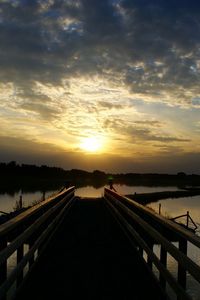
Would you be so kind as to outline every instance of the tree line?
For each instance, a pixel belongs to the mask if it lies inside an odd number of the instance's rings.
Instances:
[[[107,183],[109,178],[112,176],[114,183],[123,183],[129,185],[157,185],[161,184],[163,185],[167,184],[190,185],[200,185],[200,175],[194,174],[189,175],[183,172],[179,172],[176,174],[165,174],[149,173],[145,174],[139,173],[126,173],[112,174],[97,170],[90,172],[84,170],[76,169],[66,170],[59,167],[51,167],[44,165],[39,166],[31,164],[18,164],[15,160],[7,163],[3,162],[0,163],[0,175],[1,181],[9,180],[13,180],[17,181],[20,180],[26,181],[30,180],[35,181],[43,179],[48,180],[57,180],[68,181],[74,184],[82,185],[91,184],[98,186],[102,185]]]

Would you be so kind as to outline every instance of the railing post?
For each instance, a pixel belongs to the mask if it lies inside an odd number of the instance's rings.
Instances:
[[[161,203],[159,203],[159,215],[161,215]]]
[[[20,210],[23,206],[22,195],[21,193],[19,200],[19,208]]]
[[[139,252],[142,257],[143,257],[143,249],[140,245],[138,251]]]
[[[187,221],[186,225],[188,229],[189,226],[189,211],[187,211],[187,220],[186,223]]]
[[[185,290],[186,288],[186,270],[182,265],[178,264],[178,282]],[[187,240],[185,239],[180,239],[179,242],[179,249],[183,254],[187,255]]]
[[[6,280],[7,276],[7,261],[6,261],[1,264],[0,265],[0,285]],[[6,248],[7,246],[7,240],[4,238],[3,237],[0,241],[0,251]]]
[[[166,269],[167,265],[167,251],[162,247],[164,246],[161,246],[160,253],[160,261]],[[159,278],[160,279],[160,283],[164,290],[166,287],[166,280],[163,276],[161,272]]]
[[[24,249],[23,244],[17,249],[17,264],[21,263],[20,262],[23,258],[24,253]],[[18,275],[17,280],[17,287],[20,285],[23,280],[23,271]]]
[[[147,264],[152,271],[152,261],[149,256],[148,254],[147,257]],[[153,252],[153,243],[152,242],[148,242],[148,245],[152,252]]]
[[[0,265],[0,286],[4,283],[7,278],[7,260],[1,264]],[[0,241],[0,251],[7,247],[7,242],[6,238],[2,238]],[[5,295],[2,299],[2,300],[6,300],[7,299],[7,295]]]
[[[34,263],[34,253],[33,255],[29,260],[29,270],[31,267]],[[34,243],[32,240],[30,243],[29,241],[29,251],[31,249]]]

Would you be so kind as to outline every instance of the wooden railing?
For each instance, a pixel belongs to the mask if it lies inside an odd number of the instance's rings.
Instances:
[[[67,211],[71,206],[74,200],[74,187],[62,190],[61,192],[54,196],[45,200],[22,213],[0,226],[0,299],[5,299],[10,298],[10,295],[14,294],[21,285],[25,277],[34,264],[38,259],[44,248],[53,234],[57,227],[63,219]],[[16,256],[16,267],[9,273],[9,267],[8,260],[15,254]]]
[[[200,248],[200,238],[193,233],[177,224],[155,213],[149,209],[128,198],[124,197],[109,189],[105,188],[104,196],[109,207],[119,222],[132,243],[142,257],[148,257],[145,261],[152,271],[154,265],[159,274],[158,279],[162,287],[166,292],[166,283],[173,289],[174,293],[179,300],[192,299],[186,290],[187,278],[187,272],[197,281],[200,283],[200,267],[187,256],[187,247],[189,242]],[[167,257],[169,253],[177,263],[178,267],[178,274],[176,278],[171,274],[167,266]],[[153,248],[154,245],[160,245],[160,255],[158,256],[154,253]],[[178,242],[178,248],[171,242],[174,241]]]
[[[195,231],[198,227],[197,225],[192,218],[189,213],[189,212],[188,210],[186,214],[183,214],[169,219],[175,222],[178,222],[176,221],[184,218],[185,218],[186,222],[184,223],[178,223],[188,229],[192,230],[194,233]],[[193,224],[192,225],[192,227],[189,226],[189,223]]]

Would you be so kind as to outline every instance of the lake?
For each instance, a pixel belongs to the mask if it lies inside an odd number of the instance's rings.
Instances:
[[[195,196],[193,197],[177,198],[161,200],[147,205],[153,209],[157,212],[159,208],[159,204],[161,204],[161,211],[164,216],[173,217],[184,214],[188,211],[195,222],[200,223],[200,196]],[[43,198],[43,192],[39,191],[24,192],[18,191],[12,194],[8,192],[3,194],[0,193],[0,211],[9,212],[13,211],[16,203],[19,199],[21,194],[23,199],[23,205],[26,207],[31,205],[35,202]],[[116,184],[115,187],[118,193],[124,195],[138,193],[146,193],[166,191],[175,191],[180,190],[174,186],[163,187],[159,186],[129,186],[121,184]],[[92,186],[87,186],[85,187],[77,188],[75,192],[75,196],[90,197],[100,197],[103,195],[104,187],[96,188]],[[46,198],[56,193],[58,189],[54,190],[50,190],[45,192],[45,196]]]
[[[23,206],[26,207],[30,206],[37,201],[38,201],[43,198],[43,194],[41,191],[27,192],[23,192],[19,191],[12,194],[7,193],[1,194],[0,195],[0,211],[7,212],[7,213],[13,211],[16,204],[16,201],[18,201],[20,197],[21,194],[22,196],[23,202]],[[59,190],[52,190],[45,192],[45,197],[49,197],[57,192]]]
[[[161,212],[164,216],[171,217],[175,217],[179,215],[186,214],[187,211],[189,211],[190,215],[197,225],[200,225],[200,194],[199,196],[180,198],[167,199],[148,204],[147,206],[158,212],[159,204],[161,204]],[[176,191],[180,189],[174,186],[163,187],[159,186],[148,187],[150,186],[129,186],[121,184],[116,184],[114,186],[118,193],[124,195],[128,194],[141,193],[146,193],[166,191]],[[18,191],[18,192],[10,194],[9,193],[0,194],[0,211],[8,212],[13,211],[16,201],[18,201],[22,191]],[[85,197],[101,197],[103,194],[104,187],[99,188],[95,188],[91,186],[87,186],[76,189],[75,195]],[[43,193],[39,191],[22,193],[24,206],[32,205],[32,203],[39,200],[43,197]],[[193,300],[200,300],[200,285],[188,275],[188,284],[187,288],[191,295]],[[200,265],[200,250],[189,243],[188,248],[188,256],[193,260]],[[177,267],[175,261],[169,255],[167,263],[171,273],[176,277],[177,275]],[[54,194],[59,190],[51,190],[45,192],[45,198]],[[154,252],[159,256],[159,246],[154,246]],[[14,266],[13,259],[11,259],[10,264],[11,268],[15,267]],[[172,299],[175,299],[172,292],[170,292]],[[200,235],[199,231],[197,229],[197,234]],[[156,275],[156,269],[155,272]]]

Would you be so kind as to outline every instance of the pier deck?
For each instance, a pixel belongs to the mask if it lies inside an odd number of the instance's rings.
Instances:
[[[78,198],[72,207],[41,256],[30,274],[25,281],[23,287],[18,293],[15,299],[18,300],[27,299],[31,300],[57,299],[78,299],[80,298],[90,300],[103,299],[118,299],[122,300],[131,299],[166,299],[156,281],[134,248],[129,241],[113,216],[110,212],[102,198]]]

